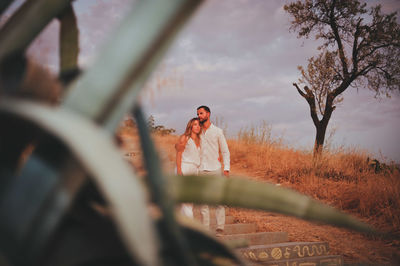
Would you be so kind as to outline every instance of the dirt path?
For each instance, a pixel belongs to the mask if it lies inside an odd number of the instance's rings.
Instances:
[[[290,241],[327,241],[330,246],[330,253],[343,255],[345,264],[393,265],[400,265],[400,241],[386,241],[372,238],[356,232],[327,225],[322,225],[283,215],[273,213],[249,210],[230,208],[228,212],[233,216],[237,222],[255,222],[258,226],[258,231],[263,232],[267,232],[284,231],[288,233]],[[254,173],[247,173],[245,169],[240,169],[232,165],[232,175],[248,176],[253,179],[259,180],[261,179],[265,180],[265,177],[258,176]]]

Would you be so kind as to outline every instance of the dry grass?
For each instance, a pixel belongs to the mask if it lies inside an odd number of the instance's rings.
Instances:
[[[244,169],[257,179],[281,184],[295,189],[332,205],[338,208],[366,219],[378,228],[387,230],[400,236],[400,176],[399,169],[395,167],[382,169],[378,172],[368,164],[368,155],[355,150],[344,151],[340,150],[334,152],[326,151],[322,159],[318,164],[314,164],[311,153],[292,149],[279,144],[269,143],[245,143],[240,140],[229,140],[232,164]]]
[[[267,181],[281,184],[311,196],[361,218],[378,228],[400,236],[400,174],[398,168],[384,169],[377,174],[367,161],[368,155],[356,150],[347,150],[342,149],[332,152],[326,151],[322,159],[316,166],[313,162],[312,153],[293,149],[278,142],[256,141],[237,139],[228,141],[229,148],[231,153],[231,166],[234,173],[250,176],[254,179],[261,181]],[[174,146],[178,136],[170,135],[168,136],[155,136],[156,142],[161,149],[163,161],[170,164],[168,169],[172,169],[175,158]]]

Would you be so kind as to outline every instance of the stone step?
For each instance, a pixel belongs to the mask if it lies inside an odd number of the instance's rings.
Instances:
[[[250,245],[265,245],[279,243],[288,242],[288,234],[285,232],[260,232],[256,233],[239,234],[229,235],[224,235],[217,238],[221,239],[223,241],[237,241],[244,240],[240,242],[248,243],[246,244]]]
[[[256,232],[257,228],[257,225],[252,223],[246,224],[242,224],[225,224],[224,229],[223,235],[243,234],[252,233]],[[213,231],[213,233],[216,229],[216,225],[211,225],[211,231]]]
[[[200,210],[200,206],[196,205],[195,205],[193,209],[193,214],[195,219],[201,222],[202,220],[202,216]],[[215,212],[215,208],[210,207],[210,225],[216,224]],[[227,215],[225,217],[225,224],[233,224],[235,219],[233,216]]]
[[[225,217],[225,224],[234,224],[235,220],[236,219],[232,216],[228,215]],[[211,224],[211,221],[210,222]]]
[[[233,224],[234,222],[234,217],[232,216],[226,216],[225,219],[225,224]],[[210,217],[210,224],[211,226],[216,225],[216,221],[215,217],[211,216]],[[197,216],[197,217],[195,216],[194,218],[201,223],[202,222],[202,218]]]
[[[319,256],[307,257],[295,259],[285,259],[281,260],[269,261],[259,262],[255,263],[251,261],[247,264],[245,265],[254,266],[259,265],[282,266],[296,266],[294,265],[313,266],[323,265],[326,266],[339,266],[344,265],[343,257],[340,255],[328,255],[324,256]]]
[[[234,217],[232,216],[226,216],[225,219],[225,224],[234,224]],[[212,216],[210,216],[210,225],[212,226],[216,224],[216,218]],[[202,219],[200,218],[197,220],[201,222]]]
[[[199,205],[194,205],[193,212],[195,217],[201,217],[201,206]],[[216,208],[212,206],[209,206],[210,216],[215,217]]]
[[[283,243],[267,245],[258,245],[242,248],[236,249],[244,258],[259,262],[260,261],[271,261],[285,259],[296,259],[305,257],[322,256],[328,255],[329,250],[329,246],[327,242],[286,242],[288,243]]]

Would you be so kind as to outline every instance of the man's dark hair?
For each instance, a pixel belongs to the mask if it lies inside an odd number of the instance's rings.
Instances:
[[[202,108],[206,111],[206,112],[211,113],[210,108],[207,106],[204,105],[200,106],[196,109],[198,110]]]

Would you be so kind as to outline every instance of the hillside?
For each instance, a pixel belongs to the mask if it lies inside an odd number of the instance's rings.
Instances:
[[[237,222],[255,222],[258,226],[258,231],[283,231],[288,232],[290,241],[328,241],[333,254],[342,254],[346,263],[389,264],[399,264],[400,257],[400,174],[398,169],[384,165],[379,167],[368,160],[366,155],[356,151],[345,151],[327,152],[320,164],[314,167],[311,153],[295,150],[277,143],[255,143],[246,139],[227,141],[231,152],[231,175],[237,175],[263,182],[273,182],[296,190],[351,214],[372,225],[379,230],[389,233],[395,238],[389,240],[370,237],[359,233],[326,225],[317,224],[278,214],[258,211],[229,208],[228,213],[233,216]],[[163,160],[165,171],[173,172],[175,157],[174,145],[178,136],[170,135],[163,136],[156,134],[154,138]],[[133,162],[136,168],[141,169],[140,161]]]

